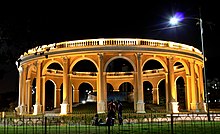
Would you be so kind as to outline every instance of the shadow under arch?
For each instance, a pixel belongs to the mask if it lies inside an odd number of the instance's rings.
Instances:
[[[55,97],[56,85],[54,81],[49,79],[49,81],[48,79],[45,83],[45,111],[50,111],[54,109],[55,107],[54,108],[55,104]]]
[[[179,107],[180,112],[181,111],[185,111],[186,109],[186,104],[187,102],[186,97],[187,99],[186,95],[186,91],[185,84],[183,77],[179,76],[181,77],[177,77],[176,82],[175,80],[176,84],[177,96],[177,102],[180,102],[178,103]]]
[[[32,82],[31,83],[31,93],[30,102],[31,102],[30,106],[31,106],[29,110],[31,114],[32,112],[33,114],[33,109],[34,111],[33,106],[34,105],[36,104],[36,78],[33,78]]]
[[[157,88],[158,86],[158,90],[159,94],[158,92],[159,96],[159,105],[162,106],[166,106],[166,104],[167,102],[168,104],[167,99],[166,97],[168,93],[166,92],[166,88],[165,79],[161,79],[158,83]]]
[[[153,104],[153,96],[152,91],[153,85],[150,83],[152,82],[146,81],[143,82],[143,86],[144,100],[145,104]]]
[[[156,57],[152,57],[147,59],[143,62],[141,69],[142,68],[143,71],[144,69],[144,68],[146,65],[146,63],[152,60],[159,62],[164,69],[166,73],[167,71],[168,73],[168,69],[166,63],[161,59]]]
[[[75,65],[81,61],[84,61],[85,60],[90,62],[94,64],[96,69],[96,73],[98,69],[99,68],[97,64],[94,60],[91,59],[86,57],[81,57],[83,58],[79,58],[75,60],[73,60],[75,61],[71,63],[69,70],[69,72],[73,72],[71,71],[73,70]]]
[[[43,67],[42,71],[42,75],[45,75],[47,72],[47,70],[50,65],[59,64],[63,71],[63,67],[62,63],[58,62],[60,61],[55,60],[51,60],[47,62]]]
[[[94,89],[92,85],[91,84],[86,82],[82,82],[79,86],[78,91],[79,89],[79,102],[82,103],[87,101],[89,94],[93,93],[93,89]]]
[[[119,96],[120,95],[118,99],[119,100],[121,101],[134,102],[134,98],[133,94],[134,96],[133,92],[134,88],[132,84],[129,82],[125,82],[121,84],[120,85],[118,89],[119,89],[119,94],[120,92]]]
[[[114,99],[113,95],[114,91],[113,93],[114,89],[114,88],[110,83],[106,83],[107,85],[107,101],[115,100]]]
[[[187,64],[184,60],[178,60],[174,62],[174,65],[182,65],[185,71],[185,72],[187,76],[190,72],[189,73],[189,68]]]
[[[132,60],[124,56],[117,56],[110,58],[106,63],[104,66],[104,71],[106,71],[106,73],[109,66],[109,64],[113,61],[117,59],[122,59],[127,61],[131,64],[132,68],[132,71],[136,71],[136,69],[135,65]]]

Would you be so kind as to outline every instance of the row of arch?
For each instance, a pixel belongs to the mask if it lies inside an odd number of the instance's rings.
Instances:
[[[74,67],[76,68],[78,68],[74,66],[79,66],[78,64],[79,62],[88,61],[90,61],[86,63],[90,65],[91,65],[92,69],[95,69],[95,72],[99,71],[97,69],[99,68],[96,62],[89,58],[83,57],[78,59],[71,64],[69,68],[70,68],[69,72],[73,71],[77,71],[79,70],[75,70]],[[125,63],[129,63],[130,71],[136,71],[136,69],[135,64],[131,60],[126,57],[122,56],[117,56],[106,62],[104,69],[106,72],[111,71],[108,69],[112,69],[108,66],[111,66],[111,62],[118,59],[124,59]],[[50,68],[52,67],[53,69],[53,66],[58,67],[59,70],[63,70],[63,65],[61,61],[57,60],[50,60],[45,64],[43,69],[42,70],[42,75],[45,75],[47,72],[48,67]],[[161,67],[164,68],[165,72],[168,72],[166,63],[164,63],[164,61],[159,58],[155,57],[153,57],[148,59],[143,63],[143,67],[141,67],[144,72],[145,69],[147,64],[144,63],[155,61],[159,61],[158,62],[154,62],[156,67]],[[186,66],[186,64],[184,60],[178,60],[180,61],[175,61],[177,66],[178,65],[183,64],[183,66]],[[32,64],[34,65],[30,67],[32,69],[29,69],[28,77],[30,77],[31,73],[31,71],[36,70],[36,65]],[[186,68],[185,67],[186,74],[189,74],[189,70]],[[82,64],[84,64],[83,62]],[[154,68],[156,69],[158,68]]]
[[[166,106],[167,111],[178,112],[178,104],[184,105],[183,109],[190,111],[191,110],[204,110],[203,103],[204,99],[202,83],[201,82],[203,81],[201,72],[202,66],[195,60],[190,60],[181,58],[145,55],[137,53],[139,54],[126,56],[118,55],[107,55],[100,54],[74,57],[64,56],[56,58],[39,60],[25,63],[20,66],[20,86],[19,105],[17,109],[20,113],[30,113],[31,111],[32,105],[34,105],[33,112],[35,114],[41,113],[47,110],[46,98],[47,92],[47,86],[45,86],[48,80],[52,81],[54,85],[53,96],[54,101],[52,107],[61,107],[61,113],[65,114],[71,112],[72,103],[79,102],[81,101],[82,94],[79,89],[82,83],[89,83],[92,89],[92,92],[97,92],[96,100],[97,102],[97,112],[106,112],[106,107],[108,87],[112,87],[114,91],[120,91],[120,86],[123,83],[128,83],[133,89],[129,92],[133,93],[134,112],[145,112],[145,104],[148,101],[154,104],[159,104],[160,100],[161,92],[165,98]],[[36,77],[36,95],[31,99],[30,90],[34,86],[33,82]],[[160,91],[159,82],[164,81],[164,89]],[[178,95],[181,93],[177,93],[177,89],[182,89],[183,97]],[[181,84],[177,84],[177,80],[181,79]],[[30,99],[35,100],[30,104]],[[197,85],[193,85],[195,81]],[[195,95],[190,95],[192,93]]]

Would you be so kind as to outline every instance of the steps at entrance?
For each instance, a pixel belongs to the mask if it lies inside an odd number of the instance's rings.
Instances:
[[[73,104],[72,109],[72,113],[75,114],[85,114],[90,113],[88,114],[96,113],[97,111],[97,103],[95,102],[88,102],[84,104],[82,103],[77,103]],[[147,113],[155,112],[162,113],[166,112],[166,108],[167,107],[153,104],[145,104],[145,109]],[[122,102],[123,108],[123,113],[134,113],[134,103],[132,102]],[[45,111],[45,115],[50,116],[58,116],[60,114],[61,108],[56,108],[50,111]]]
[[[145,107],[146,111],[149,110],[149,112],[155,112],[162,113],[166,112],[166,107],[164,106],[162,106],[154,104],[146,104]]]
[[[62,108],[54,108],[54,109],[49,111],[45,111],[45,114],[59,114],[61,109]]]

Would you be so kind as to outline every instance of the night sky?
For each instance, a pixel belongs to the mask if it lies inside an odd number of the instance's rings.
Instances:
[[[219,31],[219,8],[217,2],[201,0],[160,0],[156,1],[146,1],[142,2],[134,1],[118,2],[120,1],[90,2],[86,1],[66,3],[64,2],[47,4],[45,3],[33,3],[31,4],[27,3],[21,6],[2,5],[0,23],[0,92],[18,91],[18,72],[15,63],[19,56],[29,49],[41,45],[64,41],[78,40],[83,39],[110,38],[140,38],[173,41],[186,44],[191,45],[201,50],[200,30],[196,20],[191,19],[187,19],[182,22],[180,27],[170,29],[168,23],[170,17],[177,12],[183,12],[185,17],[190,17],[195,18],[199,17],[199,7],[201,10],[201,15],[203,20],[205,56],[207,57],[206,67],[207,77],[210,78],[216,77],[220,78],[220,73],[217,69],[220,56],[218,39],[220,34],[216,31]]]

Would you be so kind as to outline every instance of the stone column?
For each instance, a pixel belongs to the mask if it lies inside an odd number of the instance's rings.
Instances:
[[[25,105],[25,101],[27,93],[26,95],[26,85],[27,71],[27,66],[26,65],[22,65],[22,83],[21,98],[21,105],[19,110],[20,112],[20,114],[26,114],[27,112],[27,105]]]
[[[169,111],[173,113],[177,113],[179,112],[178,109],[179,105],[178,107],[177,97],[175,84],[174,77],[174,68],[173,63],[174,65],[173,58],[174,57],[170,57],[166,58],[168,59],[168,85],[170,94],[169,95]]]
[[[199,82],[200,88],[199,101],[200,105],[199,103],[199,109],[200,109],[205,112],[207,112],[206,105],[204,97],[204,84],[203,80],[204,82],[203,75],[203,69],[201,64],[198,68],[199,72]]]
[[[187,98],[186,107],[187,111],[190,111],[190,104],[191,100],[190,102],[191,98],[191,79],[189,75],[186,75],[186,94]]]
[[[159,105],[159,93],[158,88],[154,88],[152,89],[153,95],[153,104],[155,104]]]
[[[103,90],[102,90],[104,94],[103,93],[103,98],[105,106],[105,112],[108,112],[107,103],[108,103],[107,100],[107,86],[106,82],[107,84],[106,79],[106,73],[103,69],[103,77],[102,75],[103,79],[102,77],[103,81],[103,85],[102,83]],[[103,65],[104,66],[104,62]],[[103,67],[103,68],[104,68],[105,67]]]
[[[191,111],[194,112],[199,112],[198,107],[197,93],[197,89],[195,75],[195,61],[193,60],[191,61],[190,62],[190,66],[191,80],[191,93],[192,95],[191,102],[190,106],[191,104]]]
[[[69,103],[69,113],[72,113],[72,108],[73,100],[72,97],[73,99],[73,94],[71,93],[73,93],[72,89],[71,80],[71,76],[72,75],[68,74],[69,81],[68,92],[68,97],[69,101],[68,99]]]
[[[46,95],[45,91],[46,93],[45,88],[45,78],[47,77],[43,76],[41,77],[42,83],[41,82],[42,91],[41,89],[42,93],[41,97],[42,99],[42,113],[44,113],[46,108],[44,107],[46,106],[45,103],[45,95]]]
[[[42,68],[42,61],[37,61],[37,67],[36,82],[36,102],[34,106],[34,111],[33,115],[37,115],[42,113],[41,97],[41,82]]]
[[[63,57],[63,68],[64,66],[63,73],[63,101],[61,105],[60,103],[61,107],[61,113],[59,114],[64,114],[64,115],[68,113],[69,113],[69,104],[68,100],[69,94],[68,96],[69,82],[69,74],[68,76],[69,72],[69,68],[68,59],[67,57]]]
[[[60,95],[61,89],[54,89],[55,91],[54,104],[55,109],[56,108],[60,108]]]
[[[98,61],[99,67],[98,72],[97,83],[98,81],[97,88],[97,113],[105,113],[106,111],[106,107],[107,107],[106,103],[108,102],[105,102],[105,98],[106,98],[108,97],[104,95],[107,94],[104,92],[107,92],[103,90],[105,90],[104,85],[103,69],[104,68],[103,63],[103,55],[104,54],[100,53],[98,55]]]
[[[138,93],[137,88],[138,90],[137,86],[138,88],[137,83],[137,72],[134,72],[134,84],[135,82],[133,93],[134,91],[134,112],[137,112],[137,105],[138,97]]]
[[[169,100],[170,92],[168,82],[168,73],[165,73],[165,86],[166,90],[165,88],[166,92],[166,112],[170,112],[169,106],[169,102],[170,98]]]
[[[142,66],[142,55],[141,53],[137,53],[136,55],[137,59],[137,78],[136,76],[137,80],[137,91],[138,95],[137,108],[137,113],[146,113],[145,110],[144,96],[143,87],[142,71],[141,64]]]
[[[79,90],[77,89],[73,89],[73,102],[74,102],[78,103],[79,101]]]
[[[26,79],[27,91],[27,101],[26,99],[27,103],[26,101],[27,105],[27,113],[29,114],[31,110],[31,106],[32,108],[31,103],[32,92],[31,85],[31,81],[29,78],[27,81]]]
[[[22,79],[23,81],[22,74],[23,70],[21,66],[20,65],[18,69],[19,73],[19,96],[18,103],[18,107],[20,107],[22,102]]]

